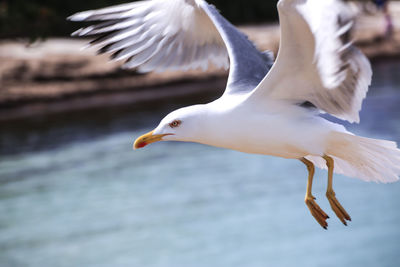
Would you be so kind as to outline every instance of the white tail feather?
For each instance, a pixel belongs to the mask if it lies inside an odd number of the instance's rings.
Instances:
[[[398,181],[400,173],[400,152],[395,142],[367,138],[356,136],[346,133],[336,132],[332,132],[328,139],[328,145],[326,153],[334,159],[335,163],[335,172],[341,174],[351,177],[359,178],[365,181],[369,181],[386,183]],[[318,168],[326,168],[325,162],[322,158],[308,155],[307,159],[311,160]]]

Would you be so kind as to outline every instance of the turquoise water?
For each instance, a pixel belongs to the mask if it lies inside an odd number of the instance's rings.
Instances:
[[[75,266],[193,267],[214,266],[218,267],[249,266],[321,266],[400,267],[400,183],[386,185],[367,183],[342,176],[335,176],[334,184],[338,198],[354,219],[347,228],[333,215],[325,196],[326,172],[318,170],[314,190],[319,205],[331,215],[328,231],[323,230],[312,218],[303,201],[305,192],[307,171],[301,162],[264,156],[249,155],[195,144],[173,143],[159,143],[138,151],[131,151],[134,138],[150,130],[169,110],[187,103],[177,102],[169,106],[163,106],[153,110],[123,110],[101,111],[90,114],[71,114],[66,116],[17,122],[3,126],[0,135],[0,267],[21,266],[48,267]],[[364,106],[360,125],[349,126],[353,131],[365,136],[385,138],[400,142],[400,61],[375,63],[374,85]]]

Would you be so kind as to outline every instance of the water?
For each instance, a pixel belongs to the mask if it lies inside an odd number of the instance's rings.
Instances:
[[[303,201],[306,183],[306,169],[300,162],[264,156],[251,155],[194,144],[174,143],[158,143],[139,151],[131,151],[133,139],[154,127],[166,112],[184,103],[175,103],[152,111],[125,110],[101,111],[91,114],[80,114],[18,122],[3,127],[0,136],[0,266],[62,267],[67,266],[199,267],[208,266],[228,267],[239,266],[333,266],[391,267],[400,266],[399,250],[400,240],[400,183],[385,185],[368,183],[336,175],[334,183],[338,198],[354,218],[349,227],[344,227],[333,214],[325,197],[326,172],[318,170],[314,189],[319,205],[331,215],[328,231],[323,230],[312,218]],[[353,131],[363,135],[400,141],[400,90],[399,61],[375,63],[374,85],[364,106],[361,125],[349,126]]]

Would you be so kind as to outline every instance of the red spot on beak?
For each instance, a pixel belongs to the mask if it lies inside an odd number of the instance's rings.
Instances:
[[[149,144],[145,142],[142,142],[138,144],[137,147],[138,148],[143,148]]]

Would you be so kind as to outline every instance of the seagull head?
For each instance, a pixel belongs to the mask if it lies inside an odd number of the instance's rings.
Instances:
[[[201,126],[205,120],[206,110],[205,105],[197,105],[193,106],[187,107],[174,111],[166,116],[154,130],[136,139],[134,145],[134,149],[142,148],[152,143],[160,141],[175,141],[196,142],[200,132]]]

